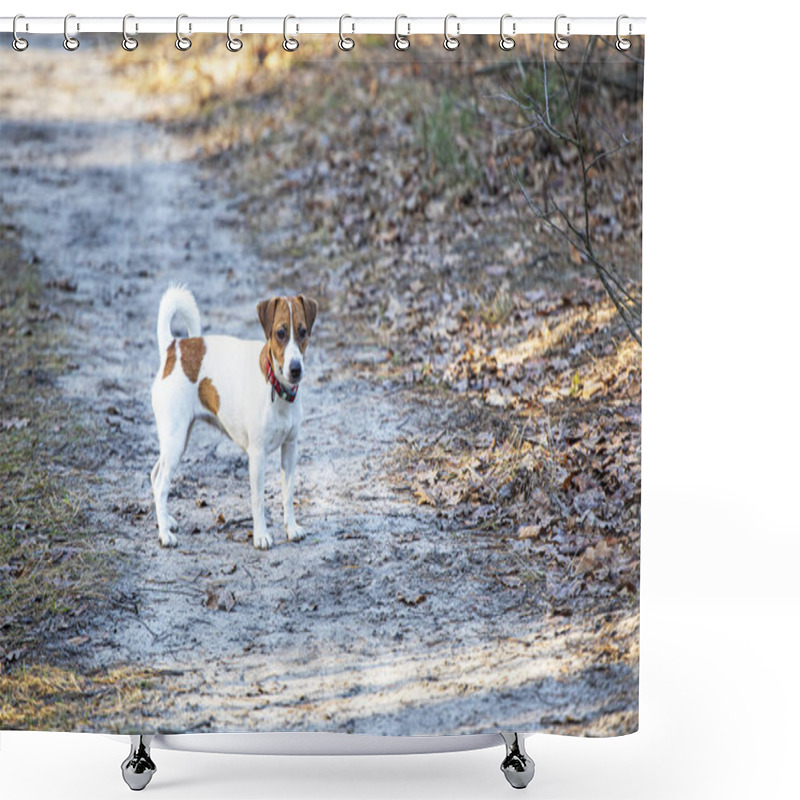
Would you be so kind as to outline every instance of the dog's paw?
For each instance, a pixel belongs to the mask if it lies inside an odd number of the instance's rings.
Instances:
[[[168,515],[168,527],[170,531],[174,532],[178,530],[178,523],[176,519],[172,515]]]
[[[268,535],[255,535],[254,533],[253,542],[256,549],[266,550],[273,546],[273,542],[272,538]]]
[[[166,531],[168,532],[159,532],[159,540],[162,547],[169,548],[177,546],[178,540],[176,536],[172,532]]]
[[[304,529],[295,523],[295,524],[286,527],[287,539],[291,541],[297,541],[302,539],[307,535]]]

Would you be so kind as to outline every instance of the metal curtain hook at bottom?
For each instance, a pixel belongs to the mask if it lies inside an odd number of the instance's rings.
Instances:
[[[448,29],[448,24],[451,19],[457,19],[457,14],[449,14],[445,16],[444,25],[444,34],[443,47],[449,51],[454,51],[459,47],[460,43],[459,39],[457,38],[460,28],[460,23],[456,22],[456,36],[450,36]]]
[[[504,732],[500,734],[506,746],[506,757],[501,764],[501,770],[512,787],[518,789],[524,789],[534,777],[535,771],[535,764],[525,750],[524,735],[513,732],[506,733]]]
[[[28,48],[29,44],[29,41],[19,36],[17,32],[17,24],[19,19],[25,19],[24,15],[19,14],[13,17],[12,30],[13,35],[12,46],[17,52],[22,52]]]
[[[129,755],[121,765],[122,776],[129,788],[135,791],[140,791],[147,786],[157,770],[156,766],[151,757],[151,745],[154,735],[130,735],[131,747]]]
[[[288,52],[295,52],[299,47],[299,41],[295,38],[288,37],[288,26],[289,20],[293,20],[297,18],[291,15],[288,15],[284,17],[283,32],[284,40],[282,44],[284,50]]]
[[[80,45],[80,43],[78,39],[69,35],[68,28],[69,20],[75,18],[76,14],[66,14],[64,21],[64,39],[63,46],[66,50],[71,52],[77,50]]]
[[[180,29],[181,20],[188,18],[188,14],[179,14],[176,19],[176,40],[175,45],[178,50],[182,51],[186,51],[190,49],[192,45],[191,39],[182,35]]]

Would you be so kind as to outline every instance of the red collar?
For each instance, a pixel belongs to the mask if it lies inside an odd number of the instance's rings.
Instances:
[[[265,376],[267,380],[271,385],[272,389],[272,401],[274,402],[276,392],[280,398],[290,403],[294,402],[297,395],[298,385],[287,387],[280,382],[275,375],[271,366],[270,353],[265,360]]]

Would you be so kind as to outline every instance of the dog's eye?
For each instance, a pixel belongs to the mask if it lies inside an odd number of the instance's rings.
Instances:
[[[282,328],[277,331],[276,335],[279,341],[284,341],[286,338],[286,333],[285,329]]]
[[[306,337],[307,332],[306,328],[301,326],[298,330],[298,338],[302,339]]]

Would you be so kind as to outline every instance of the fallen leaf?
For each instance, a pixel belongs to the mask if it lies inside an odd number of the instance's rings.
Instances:
[[[513,398],[503,395],[500,391],[495,388],[491,388],[486,395],[485,401],[489,406],[499,408],[505,408],[513,404]]]
[[[211,610],[232,611],[235,605],[236,601],[234,594],[228,589],[224,587],[209,587],[206,592],[205,607]]]
[[[518,539],[533,539],[538,538],[541,532],[541,527],[537,525],[524,525],[519,528],[518,533]]]
[[[419,605],[427,599],[427,594],[421,594],[416,597],[412,599],[405,597],[402,593],[398,593],[397,600],[407,606],[411,607]]]
[[[436,508],[436,501],[430,497],[430,496],[421,486],[417,485],[413,492],[414,496],[416,496],[418,500],[418,505],[430,505]]]
[[[598,568],[607,567],[613,555],[613,550],[604,540],[598,544],[587,548],[576,567],[577,572],[581,574],[596,571]]]
[[[62,291],[73,293],[77,291],[77,283],[69,278],[63,278],[58,280],[54,279],[49,281],[44,285],[49,288],[56,288]]]

